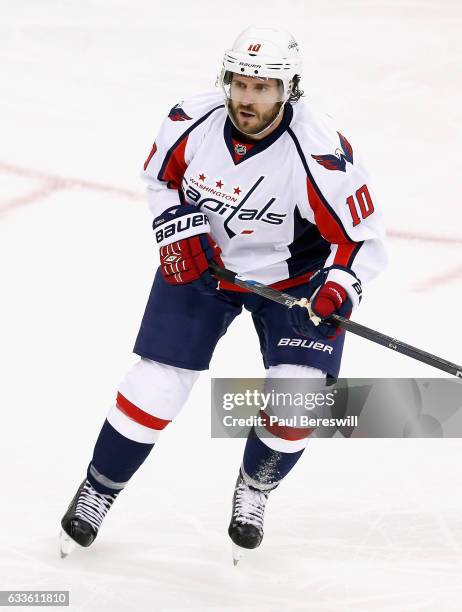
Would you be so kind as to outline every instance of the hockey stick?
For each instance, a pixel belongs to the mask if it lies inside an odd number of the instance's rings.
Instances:
[[[362,325],[335,314],[327,320],[332,324],[349,332],[367,339],[375,343],[422,362],[462,379],[462,366],[453,363]],[[219,279],[224,280],[290,308],[297,305],[307,308],[310,315],[310,311],[309,302],[306,298],[299,299],[286,293],[281,292],[270,287],[253,280],[242,280],[237,274],[210,261],[210,271]]]

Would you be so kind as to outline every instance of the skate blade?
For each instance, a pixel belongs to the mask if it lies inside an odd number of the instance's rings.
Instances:
[[[237,566],[239,562],[244,556],[244,555],[247,550],[234,543],[232,543],[232,547],[233,565]]]
[[[70,554],[73,552],[77,545],[75,541],[63,530],[60,533],[60,555],[62,559],[66,558]]]

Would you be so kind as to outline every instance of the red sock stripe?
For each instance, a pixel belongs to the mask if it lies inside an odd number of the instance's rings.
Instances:
[[[276,423],[270,424],[270,420],[268,415],[264,411],[260,411],[259,416],[262,418],[265,429],[270,433],[284,440],[295,441],[305,439],[313,432],[315,428],[300,428],[283,426]]]
[[[153,416],[142,410],[132,403],[119,392],[117,396],[116,404],[118,409],[131,419],[144,426],[156,430],[162,430],[172,421],[166,420]]]

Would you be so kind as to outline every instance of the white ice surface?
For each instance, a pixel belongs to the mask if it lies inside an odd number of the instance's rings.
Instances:
[[[244,441],[210,440],[209,377],[203,375],[181,416],[165,431],[150,458],[117,501],[94,546],[61,561],[57,549],[59,521],[82,476],[119,379],[135,359],[130,353],[157,261],[138,173],[166,110],[188,95],[212,87],[224,46],[248,23],[281,24],[294,32],[307,58],[304,85],[307,97],[336,116],[346,135],[368,161],[390,227],[390,268],[369,289],[356,319],[460,364],[462,332],[459,321],[462,271],[461,183],[462,85],[461,4],[454,1],[310,1],[197,2],[100,1],[0,1],[0,136],[1,400],[0,589],[70,589],[72,610],[241,611],[317,610],[448,611],[462,608],[462,443],[458,440],[315,440],[295,470],[269,501],[264,544],[256,553],[233,569],[226,531],[233,488]],[[354,337],[347,340],[342,369],[343,376],[440,376],[435,370]],[[258,376],[264,373],[249,316],[241,316],[217,348],[210,372],[223,377]]]

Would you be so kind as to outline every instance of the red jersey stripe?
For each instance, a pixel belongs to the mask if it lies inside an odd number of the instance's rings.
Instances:
[[[268,286],[274,289],[282,291],[282,290],[300,285],[308,282],[314,272],[308,272],[299,276],[279,281]],[[220,280],[220,289],[228,291],[243,292],[249,293],[249,290],[238,286],[223,280]]]
[[[156,152],[157,150],[157,146],[155,142],[154,143],[151,150],[149,155],[144,164],[144,170],[146,171],[147,168],[153,156]]]
[[[350,263],[350,259],[357,246],[357,243],[350,243],[346,244],[339,244],[337,250],[333,263],[333,265],[339,265],[345,267],[349,267]]]
[[[307,183],[308,201],[314,213],[316,224],[323,237],[329,242],[335,244],[349,243],[354,245],[348,237],[344,229],[335,218],[328,209],[317,192],[309,177],[307,177]]]
[[[174,189],[181,189],[182,179],[185,173],[187,166],[185,159],[185,152],[188,136],[185,136],[178,144],[173,151],[170,152],[169,158],[162,173],[159,177],[160,180],[168,181],[168,187]]]

